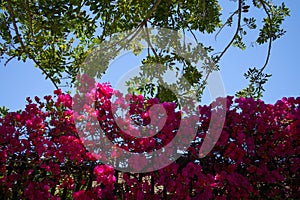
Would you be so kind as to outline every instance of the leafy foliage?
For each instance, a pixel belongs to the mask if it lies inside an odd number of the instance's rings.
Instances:
[[[248,79],[249,79],[249,85],[244,89],[238,92],[237,92],[236,96],[241,97],[250,97],[256,99],[260,99],[263,95],[263,91],[265,91],[263,87],[263,86],[271,76],[271,74],[266,74],[256,68],[250,68],[247,73],[244,74],[245,78]]]
[[[220,2],[216,0],[208,0],[178,1],[174,0],[166,1],[157,0],[133,1],[120,0],[116,1],[101,0],[101,1],[61,0],[28,0],[24,1],[12,0],[5,0],[1,2],[0,25],[1,32],[0,55],[8,61],[15,58],[25,61],[28,59],[32,60],[45,76],[51,80],[56,87],[62,86],[65,84],[72,85],[83,62],[95,47],[110,39],[115,33],[134,30],[131,35],[134,39],[135,33],[148,27],[165,28],[181,31],[185,34],[189,34],[193,36],[197,44],[201,45],[200,33],[211,34],[219,34],[225,26],[232,26],[234,21],[237,21],[236,29],[231,40],[222,52],[210,58],[217,64],[231,45],[244,49],[246,48],[243,37],[248,31],[259,28],[256,19],[248,16],[254,13],[262,11],[265,15],[259,31],[259,35],[256,40],[258,44],[263,44],[269,41],[269,50],[273,40],[279,38],[286,32],[280,27],[285,17],[289,15],[289,11],[284,4],[278,5],[271,1],[254,0],[250,2],[246,0],[230,1],[238,6],[223,22],[221,16],[226,16],[226,13],[222,13]],[[196,83],[203,89],[207,83],[205,78],[199,80],[199,76],[189,76],[193,73],[193,68],[185,67],[183,73],[192,78],[191,83]],[[146,59],[148,63],[162,61],[164,56],[171,53],[159,54],[160,49],[151,49],[154,51]],[[102,71],[99,76],[103,75]]]
[[[8,114],[9,109],[4,106],[0,107],[0,117],[4,117],[7,113]]]

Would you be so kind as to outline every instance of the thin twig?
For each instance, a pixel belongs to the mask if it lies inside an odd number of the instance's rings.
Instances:
[[[157,59],[158,62],[159,60],[159,58],[156,52],[151,43],[149,34],[147,26],[147,24],[145,24],[145,29],[147,40],[148,45],[151,49],[153,53],[154,54],[156,59]]]
[[[187,27],[190,32],[192,35],[197,44],[199,43],[197,38],[193,31],[187,23]],[[180,12],[180,8],[178,3],[177,13],[180,19],[183,21],[183,18]]]
[[[127,44],[131,42],[138,34],[142,29],[142,25],[141,27],[139,27],[132,37],[127,41]],[[122,46],[118,48],[116,52],[116,53],[120,51],[122,50],[120,49],[124,48]],[[129,38],[127,36],[126,37],[120,40],[119,42],[124,40],[125,38]],[[131,34],[127,35],[130,36],[130,35]]]
[[[218,31],[215,36],[215,40],[217,40],[217,37],[219,34],[223,29],[229,22],[229,19],[233,20],[232,19],[232,17],[237,14],[239,10],[238,9],[230,15],[227,20],[221,27]]]
[[[8,66],[7,65],[10,61],[16,57],[15,55],[13,56],[12,56],[5,61],[4,66]]]
[[[231,40],[227,45],[223,51],[222,51],[220,56],[217,57],[216,62],[218,62],[229,48],[231,46],[235,39],[238,34],[239,31],[241,26],[241,19],[242,9],[241,11],[242,7],[242,0],[239,0],[238,5],[238,20],[236,30]]]
[[[194,33],[192,29],[188,26],[188,28],[195,40],[197,44],[199,44],[198,40]]]
[[[242,0],[239,0],[238,3],[238,10],[237,8],[238,16],[238,20],[236,29],[235,33],[232,38],[230,42],[229,42],[225,48],[221,53],[221,55],[216,58],[217,59],[213,61],[216,63],[222,58],[222,57],[232,44],[234,41],[236,37],[237,36],[241,26],[241,22],[242,6]],[[211,70],[209,71],[208,71],[204,80],[203,83],[205,85],[211,72],[213,71]]]
[[[271,33],[273,32],[272,25],[270,26],[269,35],[269,42],[267,56],[264,64],[262,68],[260,69],[259,74],[261,74],[266,67],[269,61],[270,56],[271,52],[272,44],[272,35]],[[271,21],[271,16],[266,7],[265,3],[261,0],[260,1],[262,4],[263,8],[266,13],[268,17],[269,21]]]

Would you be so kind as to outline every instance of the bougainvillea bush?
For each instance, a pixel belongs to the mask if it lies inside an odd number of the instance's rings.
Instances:
[[[211,106],[199,106],[199,125],[195,140],[191,143],[191,147],[175,162],[168,166],[152,172],[144,173],[122,173],[96,159],[94,155],[86,149],[74,124],[74,114],[72,108],[72,97],[56,89],[53,96],[45,96],[43,100],[36,97],[32,100],[28,98],[28,103],[25,109],[19,112],[10,112],[0,119],[0,199],[153,199],[295,199],[300,198],[300,184],[299,175],[300,157],[300,98],[284,98],[273,105],[249,98],[239,98],[227,97],[226,120],[220,138],[210,153],[201,159],[199,152],[204,137],[206,137],[211,115]],[[115,91],[107,84],[97,84],[97,97],[100,103],[96,109],[97,118],[106,130],[111,129],[115,134],[108,134],[108,138],[112,140],[123,134],[118,128],[116,123],[111,120],[112,115],[110,99]],[[149,118],[149,108],[152,104],[161,103],[166,108],[169,119],[175,121],[180,119],[180,112],[173,103],[160,102],[159,99],[145,99],[141,96],[131,95],[130,115],[141,124],[146,123]],[[139,152],[148,151],[159,148],[173,138],[176,133],[177,122],[163,130],[153,138],[140,138],[138,147],[134,146],[131,138],[125,135],[122,147]]]

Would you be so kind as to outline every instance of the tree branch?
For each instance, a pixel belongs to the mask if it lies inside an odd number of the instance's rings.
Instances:
[[[157,59],[158,62],[159,60],[159,58],[156,52],[151,43],[149,34],[147,26],[147,24],[145,24],[145,29],[147,40],[148,45],[151,49],[153,53],[154,54],[156,59]]]
[[[229,22],[230,18],[232,21],[232,17],[238,13],[239,11],[239,9],[238,9],[230,15],[227,20],[221,27],[218,31],[215,36],[215,40],[217,40],[217,37],[219,34],[223,29],[230,21]]]
[[[122,41],[126,40],[128,38],[133,34],[134,34],[132,38],[128,40],[130,41],[128,42],[132,41],[135,36],[139,33],[141,29],[147,22],[152,13],[156,10],[161,1],[162,0],[158,0],[147,14],[145,18],[136,28],[123,38],[119,40],[111,45],[110,46],[110,47],[114,46]],[[116,51],[118,52],[120,49],[120,48]]]
[[[237,36],[241,26],[241,22],[242,8],[242,0],[239,0],[238,3],[238,10],[237,8],[238,16],[238,20],[236,30],[231,40],[225,48],[221,53],[221,55],[216,58],[215,62],[217,62],[222,58],[226,51],[227,51],[234,41],[236,37]]]
[[[197,38],[193,31],[187,23],[187,27],[190,32],[191,33],[193,37],[197,44],[198,43],[199,43]],[[180,19],[183,21],[182,14],[181,16],[180,9],[180,8],[178,3],[177,13]]]
[[[17,23],[15,19],[16,19],[11,5],[12,5],[10,0],[7,0],[7,4],[8,12],[10,13],[12,20],[13,25],[16,35],[17,38],[19,42],[24,53],[27,54],[29,58],[33,60],[34,62],[39,68],[46,76],[46,79],[49,78],[56,88],[57,90],[58,88],[58,87],[55,81],[52,77],[48,75],[47,71],[42,68],[39,63],[31,54],[27,49],[23,42],[21,38],[21,36],[18,29]]]
[[[241,26],[241,22],[242,8],[242,0],[239,0],[238,3],[238,8],[231,16],[235,15],[237,11],[238,15],[238,20],[236,30],[231,40],[227,45],[223,51],[222,51],[220,56],[217,56],[215,60],[213,61],[216,63],[223,57],[226,51],[227,51],[234,41],[236,37],[237,36]],[[209,76],[212,71],[208,71],[205,78],[203,82],[203,86],[205,85],[207,81]]]
[[[272,31],[273,33],[272,25],[270,25],[269,35],[269,39],[268,50],[266,59],[264,64],[262,68],[260,69],[259,74],[261,74],[266,67],[269,61],[271,53],[272,43]],[[271,16],[266,7],[265,2],[264,2],[261,0],[260,1],[262,4],[264,10],[267,15],[269,20],[271,21]]]

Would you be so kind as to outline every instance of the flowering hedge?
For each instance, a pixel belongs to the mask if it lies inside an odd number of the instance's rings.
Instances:
[[[4,117],[0,119],[0,199],[175,199],[300,199],[299,160],[300,146],[300,98],[284,98],[273,105],[247,98],[234,99],[227,96],[226,120],[220,138],[210,153],[204,158],[199,158],[199,150],[205,137],[210,138],[207,134],[213,105],[199,107],[199,120],[200,124],[195,138],[187,152],[182,155],[177,161],[166,167],[152,172],[144,173],[123,173],[98,161],[93,154],[86,149],[75,126],[71,96],[56,89],[53,96],[45,96],[43,100],[36,97],[32,100],[27,98],[28,103],[24,111],[18,112],[10,112]],[[172,103],[161,103],[167,111],[167,122],[161,132],[150,138],[136,138],[124,134],[113,120],[110,99],[115,92],[108,84],[99,84],[97,90],[98,102],[96,116],[102,128],[108,132],[107,137],[112,141],[118,137],[123,137],[123,142],[119,145],[129,151],[145,152],[161,148],[173,138],[180,121],[181,112],[176,109],[176,105]],[[151,105],[159,103],[159,99],[150,99],[146,100],[141,96],[129,96],[131,101],[129,114],[133,121],[144,125],[149,123],[149,114]]]

